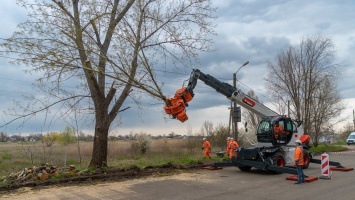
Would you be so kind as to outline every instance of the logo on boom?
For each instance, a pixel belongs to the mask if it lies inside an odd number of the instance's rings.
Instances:
[[[255,102],[250,99],[246,97],[245,96],[242,100],[242,101],[252,107],[256,106],[255,105]]]

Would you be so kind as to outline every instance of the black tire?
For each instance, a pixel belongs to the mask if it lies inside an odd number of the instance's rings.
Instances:
[[[281,167],[285,167],[285,160],[284,156],[282,152],[278,152],[274,154],[271,159],[272,159],[272,161],[273,165]],[[275,173],[280,174],[283,172],[277,171],[273,172]]]
[[[279,152],[275,153],[272,157],[273,165],[279,166],[281,167],[285,167],[285,159],[283,153]]]
[[[249,166],[238,166],[238,168],[242,171],[248,171],[253,167]]]
[[[303,155],[304,163],[303,169],[307,169],[309,166],[311,157],[310,156],[308,152],[304,151]]]

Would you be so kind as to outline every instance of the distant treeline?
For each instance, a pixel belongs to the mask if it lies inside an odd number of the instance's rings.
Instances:
[[[9,134],[8,133],[0,132],[0,142],[8,142],[29,141],[33,141],[31,142],[39,141],[43,140],[44,136],[48,134],[49,133],[41,134],[43,133],[38,133],[30,134],[25,136]],[[163,138],[170,139],[185,139],[189,137],[201,137],[199,136],[189,136],[176,134],[172,133],[165,135],[159,135],[155,136],[148,134],[147,135],[152,139],[165,139]],[[135,140],[136,138],[139,134],[133,134],[131,133],[127,135],[113,135],[108,137],[109,140]],[[77,133],[79,134],[74,135],[78,140],[83,141],[92,141],[94,140],[94,136],[90,134],[86,134],[82,132]]]

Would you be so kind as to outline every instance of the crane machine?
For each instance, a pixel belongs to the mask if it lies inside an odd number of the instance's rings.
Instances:
[[[304,151],[304,159],[305,163],[304,168],[308,168],[310,162],[319,163],[320,165],[320,160],[312,159],[312,155],[308,151],[309,147],[310,136],[303,133],[303,128],[301,122],[293,120],[289,117],[281,115],[245,94],[241,90],[234,87],[227,83],[222,82],[210,75],[202,72],[198,69],[193,69],[190,76],[187,86],[177,90],[174,97],[166,99],[164,108],[165,112],[173,117],[171,118],[184,122],[188,119],[186,112],[186,108],[194,96],[194,88],[196,87],[198,80],[200,80],[221,94],[225,96],[231,101],[235,102],[261,117],[262,119],[258,126],[256,134],[258,142],[256,146],[248,148],[240,148],[237,150],[237,157],[233,157],[231,161],[214,163],[215,166],[235,166],[244,171],[249,171],[252,167],[282,173],[286,173],[297,174],[296,170],[284,166],[293,165],[293,160],[296,140],[302,140]],[[283,127],[283,131],[279,133],[274,132],[274,124],[278,124]],[[330,161],[330,165],[341,166],[340,163]]]

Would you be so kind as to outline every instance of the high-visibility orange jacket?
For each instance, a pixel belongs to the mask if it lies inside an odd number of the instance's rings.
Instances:
[[[274,128],[274,133],[282,133],[283,131],[283,130],[282,126],[278,125],[275,125]]]
[[[204,153],[204,157],[210,157],[211,147],[210,142],[207,140],[206,139],[203,143]]]
[[[203,148],[206,149],[210,149],[211,146],[209,141],[207,140],[205,140],[203,144]]]
[[[230,140],[227,140],[226,151],[227,155],[229,151],[229,148]]]
[[[230,142],[229,147],[229,148],[234,150],[238,148],[239,146],[237,142],[233,140],[233,141]]]
[[[279,134],[283,133],[283,129],[282,126],[278,125],[275,125],[274,128],[274,133],[275,139],[278,139]]]
[[[295,150],[294,157],[294,162],[295,166],[303,166],[304,164],[303,150],[298,146],[297,146]]]
[[[232,156],[236,157],[237,155],[235,151],[239,146],[237,142],[233,140],[232,139],[229,143],[229,149],[228,147],[229,151],[229,158],[234,157]]]

